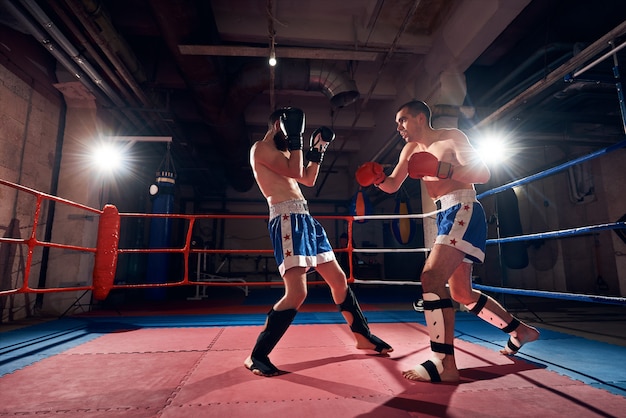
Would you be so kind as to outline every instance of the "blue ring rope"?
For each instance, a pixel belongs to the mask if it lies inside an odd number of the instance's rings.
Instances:
[[[626,140],[622,140],[622,141],[587,155],[578,158],[554,167],[526,177],[500,186],[477,195],[477,199],[480,199],[520,185],[526,184],[530,182],[553,174],[563,170],[571,166],[584,162],[613,151],[620,148],[626,147]]]
[[[505,288],[482,285],[474,283],[473,282],[472,287],[479,290],[491,291],[496,293],[511,294],[549,298],[564,300],[569,300],[589,302],[618,305],[626,305],[626,298],[622,297],[614,297],[594,295],[588,295],[569,293],[545,291]]]
[[[597,231],[626,228],[626,222],[617,222],[612,223],[581,227],[549,232],[539,233],[494,239],[487,240],[487,244],[503,243],[528,240],[562,237],[577,235]]]

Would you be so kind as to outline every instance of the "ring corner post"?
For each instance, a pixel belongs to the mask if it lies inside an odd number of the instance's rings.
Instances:
[[[117,207],[108,203],[103,209],[98,226],[98,232],[92,283],[94,299],[100,301],[105,300],[113,286],[116,272],[120,231],[120,217]]]

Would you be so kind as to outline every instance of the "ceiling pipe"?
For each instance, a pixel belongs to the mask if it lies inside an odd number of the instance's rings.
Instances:
[[[86,32],[113,66],[117,75],[135,95],[142,104],[146,105],[150,103],[139,85],[147,80],[137,59],[120,37],[108,18],[104,13],[99,2],[87,0],[65,0],[70,11],[78,20]],[[79,39],[83,37],[81,33],[74,34]]]
[[[568,51],[550,64],[543,66],[548,69],[556,65],[560,65],[573,55],[573,44],[557,43],[552,43],[536,51],[528,58],[518,65],[502,79],[491,87],[486,93],[481,96],[480,101],[477,105],[478,106],[483,103],[491,103],[493,96],[503,89],[507,85],[511,83],[520,75],[540,59],[545,59],[546,55],[552,52],[559,51]]]
[[[516,82],[516,85],[510,88],[495,99],[485,100],[485,96],[481,97],[481,103],[486,103],[490,102],[494,104],[494,106],[498,106],[511,100],[521,93],[529,86],[533,84],[536,80],[540,79],[546,75],[546,72],[558,67],[564,63],[573,56],[573,51],[572,53],[568,53],[558,58],[543,68],[526,77],[524,80]]]
[[[65,0],[69,9],[114,69],[115,74],[108,76],[113,80],[121,79],[125,86],[119,88],[128,101],[126,109],[130,110],[129,103],[131,107],[138,102],[145,108],[137,110],[147,112],[143,119],[159,127],[164,132],[183,142],[185,141],[184,134],[174,126],[166,121],[168,116],[166,111],[153,111],[164,106],[157,97],[149,97],[141,86],[147,79],[139,61],[128,45],[119,34],[113,25],[99,0]],[[77,39],[84,39],[82,32],[75,30],[73,34]],[[101,68],[109,68],[103,62]],[[99,53],[94,53],[94,57],[100,57]],[[57,5],[56,9],[60,9]]]
[[[64,68],[93,94],[99,102],[112,109],[123,103],[120,98],[103,79],[85,58],[81,56],[45,13],[33,1],[22,1],[22,7],[18,7],[16,0],[6,0],[5,4],[9,11],[20,23],[57,61]],[[144,125],[132,114],[121,112],[115,112],[120,121],[124,124],[130,123],[135,126]],[[32,21],[33,17],[37,22]]]
[[[140,84],[147,80],[144,70],[140,62],[113,25],[108,14],[102,4],[102,0],[65,0],[69,7],[82,22],[89,34],[103,51],[110,61],[121,60],[124,65],[122,76],[129,85],[132,85],[135,80]],[[138,88],[134,88],[135,93],[141,98],[143,91]],[[105,35],[104,37],[98,36],[98,31]]]
[[[516,97],[503,105],[495,111],[483,119],[473,127],[473,130],[478,130],[497,120],[502,119],[506,114],[510,118],[521,111],[520,105],[526,103],[537,96],[558,81],[562,80],[578,68],[582,66],[607,47],[610,42],[626,33],[626,20],[620,24],[562,65],[528,88]]]
[[[110,87],[102,78],[96,69],[90,63],[73,45],[65,36],[49,17],[45,13],[33,0],[20,0],[23,6],[36,20],[54,40],[67,54],[88,76],[95,85],[99,87],[114,104],[119,107],[123,107],[124,103],[117,93],[113,91]]]
[[[82,83],[98,100],[108,106],[112,106],[112,100],[95,80],[91,79],[81,66],[61,48],[51,40],[47,33],[41,29],[23,9],[17,5],[15,1],[7,0],[4,3],[7,9],[19,23],[25,31],[35,38],[57,61],[63,67],[78,81]],[[96,80],[100,79],[96,76]]]
[[[76,38],[82,48],[84,48],[100,69],[104,72],[115,88],[123,94],[125,99],[132,102],[133,98],[125,89],[122,81],[114,71],[110,67],[91,44],[84,35],[82,30],[79,29],[75,20],[70,18],[62,7],[60,2],[51,2],[50,6],[63,23],[68,29],[71,34]]]
[[[112,113],[122,126],[127,129],[139,132],[145,131],[147,120],[137,116],[134,112],[124,111],[127,107],[126,103],[84,56],[80,55],[77,50],[41,8],[35,2],[22,0],[22,7],[18,6],[16,0],[6,0],[5,3],[9,11],[34,38],[46,48],[62,67],[66,69],[73,77],[87,88],[95,97],[97,102]],[[173,129],[168,129],[166,124],[166,132],[174,135]]]

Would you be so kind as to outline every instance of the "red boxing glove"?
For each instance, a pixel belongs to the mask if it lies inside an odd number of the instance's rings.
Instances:
[[[447,179],[451,178],[453,172],[453,168],[451,164],[446,162],[441,162],[433,155],[427,152],[419,152],[414,154],[409,158],[408,167],[408,176],[415,179],[420,179],[425,176],[433,177],[437,177],[441,179]]]
[[[383,166],[376,162],[367,162],[358,167],[355,177],[357,181],[362,187],[366,187],[372,185],[378,186],[381,183],[387,178],[383,170]]]

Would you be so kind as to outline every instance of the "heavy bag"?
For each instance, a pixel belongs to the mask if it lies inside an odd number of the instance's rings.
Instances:
[[[397,242],[404,245],[408,244],[414,237],[416,228],[414,219],[408,218],[401,218],[392,220],[391,225],[392,233]],[[400,196],[396,198],[395,213],[399,215],[407,215],[411,213],[411,210],[409,200],[404,196]]]
[[[368,197],[362,187],[359,187],[359,189],[353,197],[351,202],[350,213],[354,216],[360,216],[371,215],[373,212],[373,208],[371,203]],[[355,222],[362,223],[368,222],[367,220],[358,220]]]

